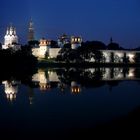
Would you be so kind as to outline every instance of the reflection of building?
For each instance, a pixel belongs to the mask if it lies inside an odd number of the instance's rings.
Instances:
[[[4,45],[2,45],[2,49],[6,49],[11,48],[16,51],[17,50],[21,49],[21,47],[18,43],[18,37],[16,33],[16,28],[15,28],[12,26],[11,26],[7,28],[6,34],[4,38]]]
[[[135,51],[121,50],[99,50],[102,52],[103,56],[103,62],[108,63],[112,62],[112,59],[114,63],[124,63],[125,58],[128,62],[133,63],[135,62],[135,59],[136,53],[139,53],[139,51]]]
[[[31,106],[33,104],[34,94],[33,89],[29,87],[29,102]]]
[[[16,95],[18,91],[18,82],[14,81],[8,82],[10,81],[3,81],[2,83],[4,84],[5,90],[4,88],[6,95],[7,99],[9,99],[11,101],[15,99],[16,99]]]
[[[58,83],[58,87],[63,93],[66,87],[67,87],[65,83],[60,83],[62,82]]]
[[[48,78],[50,82],[60,82],[60,81],[56,72],[57,71],[54,71],[48,70]]]
[[[129,70],[127,74],[126,73],[126,78],[131,79],[135,78],[135,68],[129,68]]]
[[[38,73],[34,74],[32,78],[33,83],[34,82],[38,82],[40,87],[40,90],[45,90],[49,88],[50,88],[50,83],[46,76],[45,71],[44,71],[40,69],[39,68]]]
[[[79,94],[81,92],[81,88],[79,84],[76,83],[78,82],[72,81],[71,84],[71,92],[74,94]]]
[[[128,68],[126,69],[122,68],[118,68],[114,67],[116,68],[103,68],[101,69],[102,73],[102,80],[129,80],[137,78],[135,76],[135,68]]]

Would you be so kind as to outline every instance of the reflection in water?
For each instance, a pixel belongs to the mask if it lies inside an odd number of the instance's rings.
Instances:
[[[136,78],[135,75],[135,68],[130,68],[126,69],[122,68],[104,68],[104,70],[100,70],[104,73],[103,74],[102,80],[132,80]]]
[[[19,83],[18,82],[13,80],[14,81],[5,81],[1,82],[4,84],[5,89],[4,90],[6,94],[7,99],[11,101],[12,101],[16,99],[16,95],[18,91],[18,85]]]
[[[49,88],[50,88],[50,84],[48,79],[44,70],[39,69],[38,72],[38,74],[37,72],[34,76],[33,74],[32,81],[35,82],[39,83],[40,90],[45,90]]]
[[[29,102],[31,106],[33,103],[34,96],[34,92],[32,88],[29,87]]]
[[[62,83],[58,83],[58,87],[62,93],[63,91],[64,93],[64,91],[67,86],[66,84]]]
[[[32,75],[32,78],[27,81],[26,80],[26,85],[29,87],[29,98],[30,104],[33,104],[34,88],[38,88],[42,91],[50,90],[54,88],[58,88],[61,92],[64,92],[66,88],[67,89],[73,94],[78,94],[82,92],[82,87],[99,87],[103,86],[107,84],[109,85],[109,89],[112,89],[113,86],[117,86],[121,80],[139,80],[140,78],[140,69],[136,68],[97,68],[77,69],[73,68],[67,69],[59,69],[55,68],[53,69],[38,69],[37,73]],[[4,84],[6,96],[8,100],[13,101],[16,99],[16,95],[18,92],[18,85],[21,83],[15,80],[3,81],[2,83]],[[22,84],[25,84],[24,82],[25,82],[21,81]]]
[[[72,81],[71,84],[71,91],[73,94],[77,94],[81,92],[81,88],[79,84],[76,83],[78,82]]]
[[[140,68],[110,68],[88,68],[84,69],[78,68],[55,68],[37,69],[34,73],[14,74],[4,75],[0,76],[2,85],[0,87],[1,94],[0,95],[1,110],[0,111],[0,129],[7,128],[3,131],[8,132],[12,130],[19,130],[19,128],[25,132],[26,130],[33,133],[38,132],[44,130],[46,136],[46,132],[53,134],[59,131],[62,135],[63,130],[76,129],[75,133],[80,128],[93,128],[97,125],[103,124],[114,119],[119,118],[126,115],[134,109],[140,105],[140,95],[138,91],[140,90],[139,84],[140,76]],[[14,102],[11,106],[8,101],[6,100]],[[5,96],[8,98],[3,98],[3,95]],[[48,94],[41,94],[42,92]]]

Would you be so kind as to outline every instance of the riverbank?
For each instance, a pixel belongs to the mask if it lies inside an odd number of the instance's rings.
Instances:
[[[70,63],[60,62],[50,61],[52,62],[46,61],[38,61],[38,62],[37,66],[40,67],[77,67],[81,68],[86,67],[140,67],[140,63],[100,63],[88,62]]]

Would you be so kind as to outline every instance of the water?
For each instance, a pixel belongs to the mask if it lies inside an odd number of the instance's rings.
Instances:
[[[129,115],[135,110],[140,107],[140,74],[140,68],[96,68],[80,69],[72,68],[68,69],[64,68],[50,68],[42,69],[40,68],[34,73],[23,76],[22,77],[14,75],[9,76],[6,80],[7,76],[1,78],[0,93],[0,130],[4,133],[8,133],[12,134],[17,133],[26,133],[31,136],[36,134],[44,132],[44,134],[48,133],[54,135],[65,131],[65,134],[77,131],[101,129],[107,126],[116,127],[116,123],[112,123],[123,118],[124,122]],[[120,127],[124,123],[121,120],[118,127]]]

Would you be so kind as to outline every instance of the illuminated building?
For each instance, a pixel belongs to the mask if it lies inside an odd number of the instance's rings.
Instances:
[[[39,46],[32,48],[32,54],[37,57],[40,58],[45,58],[46,56],[47,53],[48,58],[56,58],[58,54],[61,49],[62,48],[52,48],[51,45],[51,40],[41,39],[40,42]]]
[[[50,48],[49,51],[49,58],[56,58],[58,56],[59,52],[61,49],[62,48]]]
[[[62,48],[65,44],[69,44],[70,42],[70,41],[69,37],[65,34],[63,34],[60,38],[59,37],[57,42],[59,47]]]
[[[81,46],[82,40],[82,39],[83,38],[79,37],[72,36],[71,39],[71,47],[72,49],[76,49]]]
[[[47,52],[48,52],[50,47],[51,47],[51,41],[49,40],[41,39],[40,41],[39,48],[40,46],[39,51],[39,56],[43,58],[45,57]]]
[[[16,33],[16,28],[15,28],[12,26],[11,26],[7,28],[6,35],[4,37],[4,45],[2,45],[2,49],[6,49],[11,48],[16,51],[17,50],[21,49],[21,45],[18,44],[18,37]]]
[[[47,53],[49,53],[49,49],[51,46],[51,41],[50,40],[42,39],[41,38],[39,46],[32,48],[32,54],[37,57],[40,58],[45,58]]]

